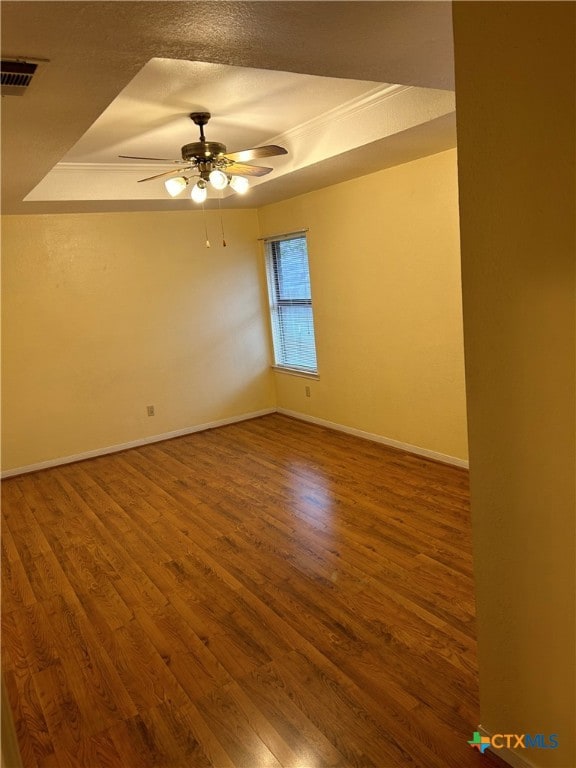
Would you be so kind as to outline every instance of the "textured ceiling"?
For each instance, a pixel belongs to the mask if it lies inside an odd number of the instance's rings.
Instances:
[[[238,67],[365,81],[365,86],[389,83],[414,86],[413,95],[425,87],[440,91],[452,88],[453,65],[450,3],[432,2],[165,2],[2,2],[2,56],[46,59],[25,96],[2,98],[2,201],[4,213],[23,212],[113,210],[173,210],[189,202],[156,198],[112,200],[101,194],[100,199],[22,202],[58,162],[109,162],[121,143],[121,136],[114,137],[113,121],[106,127],[106,141],[91,143],[86,132],[153,58],[182,60],[170,63],[182,72],[166,93],[161,76],[148,96],[141,93],[128,120],[141,144],[130,143],[130,153],[146,153],[151,137],[162,133],[162,120],[169,131],[180,130],[190,109],[190,88],[186,86],[186,67],[193,61],[229,65],[221,71],[240,79],[230,88],[224,81],[214,85],[235,97],[219,101],[221,128],[231,133],[230,150],[265,141],[278,120],[279,133],[310,119],[312,103],[316,113],[332,109],[332,97],[313,90],[313,77],[301,90],[301,102],[283,110],[281,89],[265,97],[272,87],[269,73],[250,75],[260,80],[252,86]],[[336,157],[318,155],[308,166],[294,165],[281,176],[261,184],[250,194],[250,205],[259,205],[455,145],[453,110],[437,107],[440,92],[426,121],[405,122],[397,131],[383,130],[381,138],[369,133],[363,146],[349,145]],[[345,101],[358,93],[356,84],[344,82],[339,97]],[[227,198],[226,205],[238,205],[238,198]],[[208,99],[209,91],[203,90],[201,100]],[[214,111],[211,104],[198,105]]]

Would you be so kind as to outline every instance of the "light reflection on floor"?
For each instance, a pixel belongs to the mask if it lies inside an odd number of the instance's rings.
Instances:
[[[329,531],[333,529],[334,521],[333,489],[330,480],[321,468],[312,468],[308,465],[303,465],[293,461],[290,467],[290,476],[292,480],[292,498],[290,499],[291,509],[314,527]]]
[[[289,557],[292,564],[296,569],[314,580],[329,581],[336,585],[340,576],[340,559],[345,550],[344,524],[340,517],[341,508],[335,496],[334,484],[322,467],[313,467],[292,461],[286,476],[291,481],[286,486],[290,496],[288,502],[293,524]],[[335,556],[327,559],[318,559],[317,550],[310,540],[321,536],[323,550]],[[311,768],[307,762],[303,768]]]

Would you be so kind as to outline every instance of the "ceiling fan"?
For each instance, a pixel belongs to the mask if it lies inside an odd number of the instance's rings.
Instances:
[[[222,190],[229,186],[235,191],[241,194],[247,191],[249,185],[247,177],[259,177],[270,173],[273,169],[269,167],[250,165],[245,163],[255,159],[287,154],[287,150],[281,146],[269,145],[228,153],[224,144],[217,142],[207,141],[204,134],[204,127],[212,116],[207,112],[192,112],[189,116],[195,125],[199,126],[200,132],[199,141],[187,144],[181,147],[182,160],[171,160],[163,158],[155,158],[119,155],[125,159],[148,160],[178,164],[180,167],[139,180],[145,182],[167,176],[172,177],[165,180],[165,188],[172,197],[179,195],[189,184],[193,178],[198,177],[191,191],[191,199],[201,204],[207,198],[208,184],[217,190]]]

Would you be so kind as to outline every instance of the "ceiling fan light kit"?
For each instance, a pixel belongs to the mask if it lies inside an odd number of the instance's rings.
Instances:
[[[249,188],[249,184],[248,180],[244,177],[240,176],[231,176],[229,183],[231,188],[238,194],[245,194]]]
[[[188,184],[188,181],[185,177],[179,176],[177,177],[173,177],[169,179],[165,182],[165,187],[167,191],[171,197],[175,197],[181,193],[185,189]]]
[[[215,169],[210,172],[209,177],[210,184],[217,190],[223,190],[228,186],[229,182],[229,177],[222,171],[218,169]]]
[[[199,141],[187,144],[181,147],[182,160],[169,160],[162,158],[147,158],[121,155],[122,158],[142,160],[149,160],[181,165],[171,170],[138,181],[145,182],[165,176],[170,176],[164,183],[166,190],[171,197],[175,197],[183,192],[193,178],[200,177],[193,186],[190,195],[194,202],[203,203],[207,198],[208,186],[220,192],[229,187],[238,194],[244,194],[249,188],[248,176],[260,177],[269,173],[274,169],[268,167],[249,165],[245,162],[260,158],[288,154],[286,149],[276,145],[268,145],[231,153],[227,153],[225,145],[219,142],[207,141],[204,134],[204,127],[212,116],[207,112],[194,112],[189,115],[191,119],[200,129]]]
[[[205,180],[201,179],[193,186],[191,193],[191,199],[195,202],[202,203],[206,200],[207,196],[207,185]]]

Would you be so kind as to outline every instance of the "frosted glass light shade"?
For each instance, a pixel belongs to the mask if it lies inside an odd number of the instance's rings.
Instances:
[[[191,193],[191,197],[194,202],[201,203],[206,200],[207,196],[206,181],[201,180],[196,183],[192,189]]]
[[[216,169],[211,171],[209,178],[211,184],[215,189],[220,190],[225,189],[228,184],[228,178],[226,174],[219,170]]]
[[[238,176],[233,176],[230,181],[230,185],[238,194],[242,194],[246,193],[249,188],[249,184],[248,180],[244,177]]]
[[[168,179],[165,183],[165,187],[168,193],[172,197],[174,197],[181,193],[187,186],[187,179],[183,177],[175,177]]]

